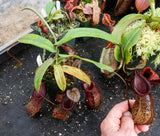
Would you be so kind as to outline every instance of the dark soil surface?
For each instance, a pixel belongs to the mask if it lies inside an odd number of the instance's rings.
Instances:
[[[36,60],[37,55],[41,52],[41,49],[32,46],[28,48],[28,47],[22,51],[15,56],[23,63],[22,67],[16,69],[12,68],[18,64],[14,59],[10,59],[2,64],[0,64],[0,136],[65,136],[101,136],[100,128],[100,124],[107,114],[112,107],[116,104],[122,101],[126,100],[125,93],[125,86],[120,78],[116,76],[108,80],[105,79],[99,69],[95,66],[91,64],[84,62],[82,64],[82,69],[85,71],[89,71],[93,74],[93,79],[99,88],[102,94],[103,98],[102,104],[99,109],[95,110],[91,110],[87,108],[85,101],[85,97],[84,92],[81,87],[79,80],[75,86],[80,89],[81,94],[81,98],[72,111],[68,119],[64,121],[55,119],[51,116],[53,107],[54,106],[44,100],[40,112],[31,118],[25,109],[25,105],[29,102],[34,86],[33,84],[34,80],[34,74],[37,67]],[[92,59],[96,61],[99,61],[100,56],[102,48],[106,46],[108,42],[103,40],[94,38],[90,38],[89,40],[85,41],[79,40],[81,39],[76,39],[76,50],[80,56]],[[145,133],[141,133],[140,136],[158,136],[160,132],[160,90],[160,86],[153,86],[152,90],[152,94],[154,102],[154,107],[155,117],[153,122],[150,126],[150,130]],[[135,98],[131,90],[129,90],[129,98]],[[100,29],[107,30],[104,26],[101,25]],[[120,75],[124,76],[123,72],[119,72]],[[160,75],[160,71],[156,71],[159,75]],[[22,46],[20,43],[18,46]],[[54,101],[53,99],[50,100]],[[49,98],[49,96],[46,97]]]

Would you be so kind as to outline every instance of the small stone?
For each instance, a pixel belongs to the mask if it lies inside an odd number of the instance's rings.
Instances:
[[[7,99],[11,97],[10,96],[6,96]]]
[[[88,119],[89,118],[85,117],[85,121],[88,121]]]
[[[59,136],[62,136],[62,133],[59,133]]]
[[[8,103],[9,102],[4,102],[3,105],[7,105]]]
[[[82,132],[85,130],[81,129],[81,133]]]
[[[82,114],[79,114],[79,116],[82,116]]]
[[[115,85],[116,90],[118,87],[118,85]]]

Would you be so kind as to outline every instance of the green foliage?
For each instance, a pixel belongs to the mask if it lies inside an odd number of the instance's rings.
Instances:
[[[46,11],[46,15],[47,13],[48,18],[50,18],[51,14],[52,11],[55,6],[55,2],[53,1],[49,1],[46,5],[45,9]]]
[[[57,20],[61,18],[65,18],[64,17],[65,14],[66,16],[69,20],[67,13],[61,10],[58,10],[54,12],[47,20],[47,22],[52,22],[53,20]],[[62,15],[62,13],[63,13],[63,14]]]
[[[138,28],[133,30],[132,30],[126,33],[122,36],[122,45],[124,53],[124,60],[127,65],[129,63],[131,59],[131,55],[130,50],[137,42],[141,34],[142,30],[142,28]]]
[[[37,68],[37,70],[35,74],[34,81],[34,85],[37,92],[39,92],[40,87],[42,80],[43,77],[45,73],[49,66],[53,64],[54,60],[53,58],[50,58],[46,60],[41,66]]]
[[[94,0],[83,0],[84,4],[90,3]]]
[[[120,43],[120,40],[117,39],[116,36],[110,34],[104,31],[98,29],[92,28],[77,28],[73,29],[67,32],[65,36],[62,39],[55,43],[55,45],[61,45],[75,38],[86,37],[91,37],[100,38],[108,41],[112,41],[113,43],[118,44]]]
[[[90,85],[91,84],[91,80],[90,79],[87,75],[87,74],[82,71],[81,69],[74,67],[66,65],[63,65],[62,67],[64,72],[77,78],[84,82],[85,82]]]
[[[54,67],[54,74],[56,81],[57,84],[59,88],[63,91],[65,91],[66,87],[66,80],[63,69],[62,69],[61,65],[59,65],[55,64]]]
[[[137,42],[141,34],[142,30],[142,28],[136,28],[138,29],[134,29],[123,34],[125,35],[122,36],[121,45],[123,49],[124,59],[125,63],[128,64],[130,62],[131,58],[131,54],[130,50]],[[115,57],[120,63],[121,59],[122,59],[120,46],[116,46],[115,51]]]
[[[55,14],[55,17],[54,15],[52,19],[54,20],[57,20],[64,17],[64,15],[62,14]]]
[[[140,14],[130,14],[128,15],[127,15],[121,19],[115,27],[113,31],[112,30],[112,35],[116,36],[119,41],[121,41],[122,36],[124,32],[129,25],[130,24],[135,21],[140,19],[144,19],[144,15]]]
[[[65,16],[61,13],[63,13],[67,15],[67,17],[69,16],[65,13],[67,12],[61,11],[63,10],[59,10],[55,11],[52,15],[52,11],[55,6],[56,3],[53,1],[49,1],[46,5],[45,9],[47,14],[47,22],[52,22],[53,20],[57,20],[64,17]]]
[[[158,7],[155,11],[155,4],[154,0],[149,0],[150,4],[151,10],[150,10],[143,14],[131,14],[126,16],[121,19],[115,27],[112,33],[114,35],[121,41],[121,44],[116,46],[115,51],[114,49],[114,54],[117,61],[121,62],[122,60],[122,58],[126,65],[127,64],[129,63],[132,57],[132,52],[131,48],[135,45],[137,44],[138,40],[140,40],[141,35],[142,31],[143,28],[144,30],[144,26],[148,26],[148,25],[153,29],[155,29],[159,27],[160,22],[160,18],[157,11],[159,10]],[[136,28],[129,31],[130,32],[126,31],[126,30],[129,25],[137,20],[141,20],[141,26],[139,26]],[[144,52],[140,49],[139,49],[140,51],[138,52]],[[135,24],[134,26],[136,26]],[[143,20],[145,21],[142,21]]]
[[[65,59],[63,58],[74,57],[80,59],[87,62],[91,63],[95,65],[99,68],[103,70],[106,70],[110,72],[114,72],[114,70],[110,67],[106,65],[100,63],[92,60],[80,57],[75,55],[71,55],[59,54],[60,58],[60,60]]]
[[[63,91],[66,89],[66,80],[64,74],[64,72],[76,77],[83,81],[88,82],[86,83],[90,84],[90,80],[86,74],[84,72],[77,68],[65,65],[61,66],[61,63],[65,58],[74,57],[93,64],[100,68],[102,70],[106,70],[110,72],[114,72],[114,71],[111,67],[97,62],[89,59],[83,58],[80,57],[75,55],[71,55],[59,54],[58,49],[56,51],[54,47],[56,46],[58,47],[63,44],[75,38],[86,37],[91,37],[100,38],[109,41],[113,42],[112,43],[117,45],[115,49],[115,54],[114,52],[115,58],[120,62],[123,58],[123,61],[127,64],[130,62],[131,58],[131,48],[135,45],[139,38],[141,34],[142,30],[143,29],[139,27],[135,29],[133,29],[129,31],[125,31],[128,26],[133,22],[137,20],[148,20],[156,22],[155,21],[160,20],[159,17],[155,17],[153,12],[150,17],[145,15],[139,14],[131,14],[126,16],[121,19],[115,27],[112,33],[113,34],[110,34],[101,30],[93,28],[79,28],[73,29],[67,32],[65,36],[62,39],[57,42],[55,37],[55,44],[54,46],[49,40],[48,40],[40,36],[33,34],[29,34],[19,39],[19,42],[30,44],[34,45],[47,50],[51,52],[55,52],[55,58],[56,59],[50,58],[43,63],[38,69],[35,76],[34,82],[36,90],[39,90],[40,86],[41,83],[44,75],[49,66],[53,66],[54,68],[54,72],[55,78],[60,89]],[[60,13],[64,11],[57,11],[51,15],[51,12],[56,3],[52,2],[51,2],[46,5],[46,11],[49,18],[48,21],[49,21],[55,18],[56,19],[60,17],[61,19]],[[29,8],[25,8],[31,10],[37,14],[42,20],[43,22],[47,27],[53,36],[54,38],[54,34],[50,28],[47,22],[43,19],[41,15],[33,9]],[[90,0],[85,0],[85,2],[89,3],[92,1]],[[156,11],[155,10],[152,4],[152,12]]]
[[[42,21],[44,24],[48,29],[52,35],[54,39],[54,42],[57,42],[57,39],[54,33],[51,29],[49,25],[46,21],[42,16],[42,15],[35,10],[36,9],[31,8],[27,8],[29,7],[22,9],[24,10],[29,10],[36,14]]]
[[[24,36],[17,40],[21,43],[30,44],[44,49],[49,51],[53,53],[56,52],[54,48],[54,46],[51,41],[41,36],[34,34],[28,34]]]

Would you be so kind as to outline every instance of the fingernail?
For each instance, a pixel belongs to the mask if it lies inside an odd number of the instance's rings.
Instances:
[[[146,125],[144,131],[145,132],[149,130],[149,125]]]
[[[123,116],[127,116],[132,117],[131,113],[128,111],[126,112],[125,113],[124,111]]]

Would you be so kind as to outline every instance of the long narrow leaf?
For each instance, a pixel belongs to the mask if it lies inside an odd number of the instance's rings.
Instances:
[[[62,68],[61,65],[54,65],[54,73],[57,84],[59,88],[63,91],[65,91],[66,87],[66,79]]]
[[[49,39],[44,38],[41,36],[34,34],[26,34],[25,36],[21,37],[18,41],[21,43],[29,44],[42,48],[47,50],[51,52],[56,52],[54,48],[54,46],[51,41],[47,40]]]
[[[104,31],[98,29],[92,28],[77,28],[73,29],[67,32],[65,36],[59,41],[54,44],[57,45],[61,45],[75,38],[84,37],[91,37],[100,38],[108,41],[112,41],[112,43],[119,44],[120,42],[115,36],[108,33]]]
[[[45,73],[49,66],[53,63],[54,59],[52,58],[48,59],[47,59],[37,70],[35,74],[34,81],[34,85],[37,92],[39,92],[40,84],[41,86],[42,79]]]
[[[129,33],[124,34],[122,38],[122,46],[124,50],[124,59],[126,64],[128,64],[130,62],[131,56],[130,51],[129,53],[130,48],[134,46],[137,42],[141,34],[142,30],[142,28],[138,28],[136,29],[132,29],[134,30],[127,32]]]
[[[114,71],[111,67],[104,64],[102,64],[98,62],[88,59],[84,58],[80,58],[83,60],[91,63],[95,65],[100,68],[100,69],[109,71],[110,72],[114,72]]]
[[[112,35],[116,36],[118,40],[122,41],[121,40],[121,37],[128,25],[135,21],[140,19],[144,19],[144,15],[140,14],[130,14],[126,16],[121,19],[115,27],[113,31],[112,30]]]
[[[90,85],[91,83],[91,81],[87,74],[82,71],[81,69],[74,67],[66,65],[63,65],[62,68],[64,72],[73,76],[85,82]]]
[[[106,65],[100,63],[92,60],[80,57],[75,55],[70,55],[60,54],[58,55],[62,58],[73,57],[86,61],[95,65],[100,68],[100,69],[109,71],[110,72],[114,72],[114,70],[110,67]]]
[[[114,50],[114,54],[115,58],[119,63],[121,61],[122,57],[121,53],[121,49],[119,45],[116,45],[115,49]]]
[[[122,37],[121,45],[122,45],[124,56],[125,63],[128,64],[130,62],[131,58],[130,48],[132,48],[137,42],[141,34],[142,28],[138,28],[131,30],[128,32],[124,33],[124,35]],[[119,46],[116,46],[115,50],[114,51],[114,55],[116,59],[116,60],[120,62],[122,58],[121,57],[121,50]]]

